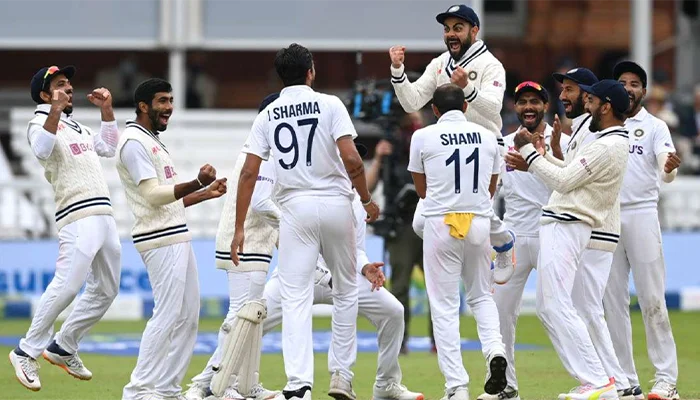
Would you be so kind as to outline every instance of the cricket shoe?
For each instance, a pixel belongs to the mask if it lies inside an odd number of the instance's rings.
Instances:
[[[9,353],[9,360],[14,368],[17,380],[26,388],[33,391],[39,391],[41,388],[38,372],[40,366],[36,360],[25,353],[21,349],[17,348]]]
[[[519,394],[518,390],[511,387],[512,386],[507,386],[505,389],[497,394],[492,394],[484,393],[477,398],[477,400],[520,400]]]
[[[379,387],[375,384],[373,391],[373,400],[424,400],[424,395],[421,393],[410,392],[405,386],[395,382],[391,382],[383,387]]]
[[[54,340],[43,353],[43,358],[50,363],[63,369],[70,375],[80,380],[90,380],[92,377],[92,373],[84,365],[80,358],[77,354],[71,354],[62,349]]]
[[[211,392],[207,386],[196,383],[193,383],[188,385],[189,386],[188,390],[184,393],[185,400],[203,400],[210,396],[211,396]]]
[[[589,384],[579,386],[574,388],[568,393],[561,394],[558,396],[559,400],[619,400],[618,394],[613,381],[612,381],[606,385],[597,387]]]
[[[506,375],[507,363],[505,356],[502,352],[495,352],[489,356],[487,365],[488,369],[484,387],[484,391],[488,394],[497,395],[505,390],[507,386],[507,379]]]
[[[514,232],[509,230],[508,232],[511,236],[513,240],[510,242],[500,247],[493,247],[496,252],[495,266],[493,273],[494,282],[500,285],[507,283],[514,273],[515,263],[514,243],[516,238]]]
[[[275,391],[269,390],[263,387],[262,383],[258,383],[252,387],[250,393],[246,394],[245,398],[249,399],[258,400],[267,400],[274,399],[277,395],[281,393],[280,391]]]
[[[678,392],[676,386],[670,383],[663,381],[656,381],[647,396],[647,400],[678,400],[680,397]]]
[[[620,400],[645,400],[645,397],[642,391],[640,386],[636,385],[638,386],[633,386],[629,388],[623,389],[618,390],[618,396]]]
[[[246,397],[240,394],[235,387],[228,387],[225,391],[223,395],[220,399],[221,400],[244,400],[247,398]]]
[[[293,391],[282,391],[281,393],[274,397],[274,400],[312,400],[311,390],[311,386],[305,386]]]
[[[457,388],[452,390],[446,391],[446,395],[440,400],[469,400],[469,395],[468,388],[464,387],[459,387]]]
[[[331,377],[330,388],[328,392],[329,396],[334,398],[337,400],[356,400],[356,395],[352,387],[352,383],[344,378],[340,375],[339,371],[335,371]]]

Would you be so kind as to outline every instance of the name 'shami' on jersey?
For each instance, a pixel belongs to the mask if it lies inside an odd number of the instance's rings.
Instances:
[[[312,102],[303,102],[305,103],[282,105],[271,110],[268,110],[268,118],[270,121],[302,116],[312,114],[320,114],[320,109],[317,101]]]
[[[481,144],[482,142],[481,134],[478,132],[473,132],[469,133],[444,133],[440,135],[441,140],[441,144],[445,146],[453,145],[472,144]]]

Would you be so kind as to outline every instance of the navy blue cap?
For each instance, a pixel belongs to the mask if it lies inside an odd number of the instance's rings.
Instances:
[[[620,76],[624,73],[629,72],[634,74],[638,76],[642,84],[643,88],[647,88],[647,75],[645,70],[641,66],[636,63],[632,61],[626,60],[627,61],[622,61],[615,65],[613,71],[613,76],[615,80],[619,80]]]
[[[56,66],[49,67],[45,67],[36,72],[31,81],[30,88],[32,99],[38,104],[44,103],[40,96],[42,91],[48,90],[52,77],[62,74],[69,80],[73,77],[76,71],[75,66],[67,66],[60,68]]]
[[[580,85],[593,85],[599,81],[593,72],[586,68],[581,67],[572,69],[563,74],[559,73],[555,73],[552,75],[558,82],[563,83],[563,79],[568,79],[573,81]]]
[[[439,23],[444,24],[444,21],[449,17],[455,17],[466,21],[473,25],[473,26],[480,27],[480,24],[478,16],[472,8],[463,4],[451,6],[446,12],[441,13],[436,16],[436,19]]]
[[[591,86],[585,85],[580,85],[580,89],[599,98],[604,102],[610,103],[613,109],[621,113],[625,112],[628,109],[630,100],[627,92],[622,84],[615,80],[609,79],[604,79]]]

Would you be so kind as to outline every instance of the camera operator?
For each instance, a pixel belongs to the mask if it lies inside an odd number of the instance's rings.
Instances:
[[[383,181],[385,202],[383,220],[374,224],[375,234],[384,237],[391,267],[391,292],[401,302],[404,307],[405,331],[401,350],[401,354],[408,354],[409,323],[411,311],[410,304],[410,292],[412,271],[415,265],[423,269],[423,242],[412,229],[412,221],[418,199],[411,176],[407,169],[411,137],[414,131],[424,126],[422,113],[418,112],[403,115],[399,121],[398,128],[388,133],[387,137],[379,141],[375,148],[373,161],[367,172],[367,184],[371,192],[375,190],[379,181]],[[435,344],[428,306],[428,321],[433,352],[435,352]]]

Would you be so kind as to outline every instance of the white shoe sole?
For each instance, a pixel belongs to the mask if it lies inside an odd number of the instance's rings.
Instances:
[[[68,367],[60,356],[56,354],[46,351],[44,351],[42,355],[45,360],[51,364],[58,367],[62,369],[66,372],[71,376],[79,380],[87,381],[92,379],[92,375],[88,376],[79,374],[73,371]]]

